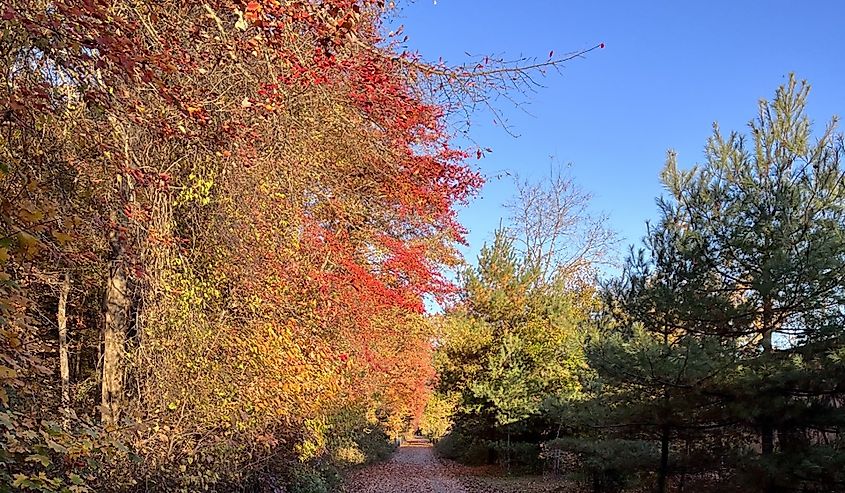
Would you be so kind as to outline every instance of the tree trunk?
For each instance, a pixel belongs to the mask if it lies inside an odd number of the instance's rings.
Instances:
[[[768,422],[769,421],[765,419],[761,427],[761,443],[762,455],[765,457],[773,454],[774,450],[774,430],[772,425]]]
[[[761,345],[764,353],[767,354],[773,352],[772,301],[770,298],[766,297],[763,303],[763,310],[762,321],[763,329]],[[761,453],[763,458],[770,457],[774,452],[774,439],[775,431],[772,423],[768,416],[763,416],[761,423]],[[772,481],[767,472],[762,485],[762,489],[763,493],[771,493],[775,490]]]
[[[63,424],[65,429],[69,428],[70,396],[69,382],[70,378],[69,363],[67,317],[67,304],[70,288],[70,277],[68,273],[64,273],[60,288],[57,311],[58,338],[59,348],[59,364],[61,384],[61,399],[62,411],[64,415]]]
[[[129,314],[130,300],[127,290],[127,273],[121,260],[122,255],[117,255],[115,259],[111,262],[108,281],[104,303],[105,319],[103,327],[102,384],[101,420],[104,425],[113,425],[117,424],[119,417],[123,392],[123,353]]]
[[[83,351],[83,346],[81,342],[76,346],[75,357],[74,368],[73,375],[74,379],[79,379],[81,363],[81,354]]]
[[[506,460],[507,464],[507,471],[510,472],[511,464],[511,441],[510,439],[511,435],[509,431],[508,430],[507,437],[507,456]]]
[[[116,231],[112,231],[110,235],[111,249],[111,256],[104,302],[104,319],[102,340],[101,420],[104,426],[115,426],[119,421],[123,396],[124,358],[125,342],[128,330],[131,301],[128,290],[127,254],[124,245],[125,239]],[[130,175],[117,175],[117,189],[122,198],[123,204],[128,205],[135,202],[134,181]],[[130,154],[128,136],[118,123],[112,120],[115,129],[124,142],[124,150],[127,156]],[[119,223],[119,211],[113,211],[111,218],[114,223]]]
[[[670,427],[668,423],[668,419],[671,414],[669,406],[669,392],[668,388],[664,388],[662,399],[663,403],[663,408],[661,411],[662,418],[661,431],[661,452],[656,489],[657,493],[665,493],[669,466]],[[669,330],[664,327],[663,338],[664,347],[669,348]]]
[[[668,425],[664,424],[661,430],[661,449],[660,464],[658,474],[656,491],[659,493],[666,493],[666,485],[669,469],[669,456],[670,434],[670,429]]]
[[[763,332],[761,344],[764,353],[768,353],[772,352],[773,348],[773,341],[772,343],[773,336],[771,330],[767,330]]]
[[[684,461],[682,469],[682,472],[678,488],[678,493],[683,493],[685,489],[686,481],[688,470],[688,466],[690,458],[690,441],[688,437],[685,441],[685,446]]]

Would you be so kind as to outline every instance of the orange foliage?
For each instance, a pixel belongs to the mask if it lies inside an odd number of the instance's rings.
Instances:
[[[2,142],[4,164],[1,239],[16,237],[14,245],[0,247],[2,325],[5,362],[28,381],[3,380],[7,386],[47,385],[53,377],[34,356],[54,351],[54,341],[28,310],[55,302],[33,294],[34,276],[71,270],[84,291],[100,291],[109,261],[130,271],[134,321],[124,355],[126,385],[119,434],[142,460],[110,477],[92,472],[92,486],[128,484],[139,478],[160,489],[221,485],[257,473],[269,457],[289,456],[291,440],[303,451],[324,448],[314,423],[355,407],[384,417],[419,414],[431,376],[429,329],[422,312],[424,295],[446,296],[453,287],[441,277],[439,268],[456,260],[455,243],[463,240],[454,207],[471,197],[482,181],[464,162],[467,154],[450,146],[442,108],[419,95],[418,77],[378,34],[384,3],[378,0],[153,2],[13,0],[1,8],[6,91],[0,97],[12,132]],[[86,334],[97,333],[97,302],[71,301],[71,310],[89,323]],[[43,470],[66,481],[74,467],[50,462]],[[73,405],[80,414],[94,414],[96,401],[82,400]],[[19,461],[9,470],[34,477],[33,465]],[[41,403],[55,413],[56,395],[40,394]],[[0,397],[7,409],[24,410],[24,402]],[[23,333],[41,345],[18,351]],[[57,169],[75,178],[73,183],[61,181]],[[56,142],[51,148],[37,129]]]

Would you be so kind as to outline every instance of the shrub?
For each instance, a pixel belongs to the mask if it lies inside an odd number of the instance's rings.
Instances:
[[[495,450],[488,441],[453,431],[444,436],[435,446],[435,450],[441,457],[469,465],[480,465],[491,463],[491,459],[495,458],[496,454]]]
[[[289,493],[329,493],[333,488],[331,484],[331,476],[327,474],[328,470],[322,470],[312,465],[304,464],[299,464],[291,469],[289,473],[288,486]]]
[[[637,440],[607,439],[588,440],[577,438],[559,438],[546,444],[549,450],[558,450],[571,453],[576,455],[581,468],[580,472],[584,478],[591,486],[594,493],[616,493],[636,483],[642,473],[654,468],[658,461],[656,445],[650,442]]]
[[[376,462],[388,459],[396,449],[396,445],[389,438],[385,431],[380,427],[377,427],[364,430],[356,440],[357,447],[362,453],[366,463]]]
[[[537,472],[541,470],[543,465],[540,455],[540,445],[537,443],[500,440],[491,443],[500,464],[517,472]]]

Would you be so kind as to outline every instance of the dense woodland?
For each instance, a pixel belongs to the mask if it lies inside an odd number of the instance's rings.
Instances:
[[[484,181],[472,164],[489,150],[455,146],[456,123],[501,93],[525,90],[541,72],[586,52],[510,65],[487,57],[462,65],[431,64],[402,48],[404,34],[384,28],[395,6],[382,0],[254,1],[7,0],[0,7],[0,424],[0,491],[277,491],[321,493],[341,487],[341,470],[388,457],[397,438],[418,428],[435,441],[442,456],[470,463],[496,463],[510,471],[545,470],[575,479],[594,492],[653,487],[660,491],[845,491],[842,396],[845,379],[845,209],[841,137],[834,125],[813,129],[804,109],[809,87],[793,79],[764,104],[746,134],[713,132],[703,164],[683,171],[671,153],[662,179],[667,189],[641,247],[631,250],[619,275],[599,283],[599,273],[617,272],[612,254],[618,243],[605,218],[591,214],[590,197],[562,170],[538,181],[515,179],[511,215],[472,267],[464,267],[457,248],[466,236],[455,210],[475,196]],[[426,314],[426,301],[445,307],[441,314]],[[461,271],[457,284],[449,280],[450,268]]]
[[[716,126],[705,146],[704,162],[687,170],[679,169],[675,154],[670,151],[661,179],[667,193],[658,199],[659,220],[649,225],[641,246],[631,249],[618,275],[603,283],[586,282],[601,265],[605,248],[613,238],[602,229],[602,221],[583,216],[580,206],[587,197],[569,180],[555,174],[543,184],[520,188],[510,228],[502,228],[463,277],[461,297],[439,320],[441,343],[436,354],[437,392],[421,423],[425,432],[437,440],[441,455],[469,463],[497,462],[515,470],[546,469],[575,478],[589,491],[699,491],[822,492],[845,491],[845,229],[845,175],[841,160],[845,151],[835,119],[822,129],[813,129],[805,108],[810,86],[793,78],[768,101],[763,101],[747,132],[724,133]]]
[[[398,436],[425,405],[426,388],[432,378],[430,324],[423,316],[423,296],[442,297],[455,291],[440,272],[457,261],[455,246],[464,237],[454,209],[474,194],[482,180],[465,161],[472,152],[452,147],[445,117],[467,101],[483,101],[472,89],[476,81],[507,81],[478,74],[495,63],[458,67],[424,64],[416,55],[396,50],[401,33],[385,34],[381,23],[392,7],[379,0],[275,1],[190,1],[12,0],[0,6],[0,68],[2,72],[0,145],[0,319],[3,488],[43,491],[164,491],[233,490],[287,483],[291,491],[319,492],[336,482],[333,465],[355,464],[389,453],[389,435]]]

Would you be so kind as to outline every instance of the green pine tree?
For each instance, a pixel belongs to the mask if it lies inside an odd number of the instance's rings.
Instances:
[[[719,488],[743,491],[845,491],[843,426],[843,345],[845,334],[845,180],[841,164],[844,137],[836,132],[835,118],[815,139],[805,108],[810,86],[791,77],[770,102],[761,101],[758,117],[749,124],[750,135],[722,133],[717,126],[705,149],[705,162],[687,171],[680,170],[672,152],[661,177],[669,195],[658,201],[661,219],[647,234],[643,253],[629,256],[624,276],[610,287],[608,308],[615,316],[615,326],[595,342],[587,354],[597,382],[588,405],[606,410],[585,429],[603,430],[593,436],[650,441],[661,453],[655,482],[657,491],[666,491],[671,451],[682,450],[686,463],[706,467],[726,482]]]
[[[682,229],[680,250],[684,253],[688,280],[679,291],[676,317],[685,330],[703,336],[714,336],[736,344],[741,361],[734,380],[726,382],[722,394],[732,401],[733,417],[758,433],[762,491],[778,491],[796,486],[788,465],[822,442],[824,433],[839,429],[840,412],[831,407],[830,395],[841,395],[840,364],[830,359],[842,348],[845,293],[845,186],[841,161],[843,153],[842,136],[836,134],[836,119],[814,140],[810,120],[805,111],[809,86],[791,76],[789,82],[778,90],[772,102],[761,102],[758,117],[749,124],[750,137],[735,133],[725,136],[716,128],[706,147],[706,162],[688,171],[680,171],[672,153],[662,176],[671,198],[661,203],[665,215]],[[815,424],[812,414],[821,407],[833,422]],[[825,473],[809,483],[838,480]]]

